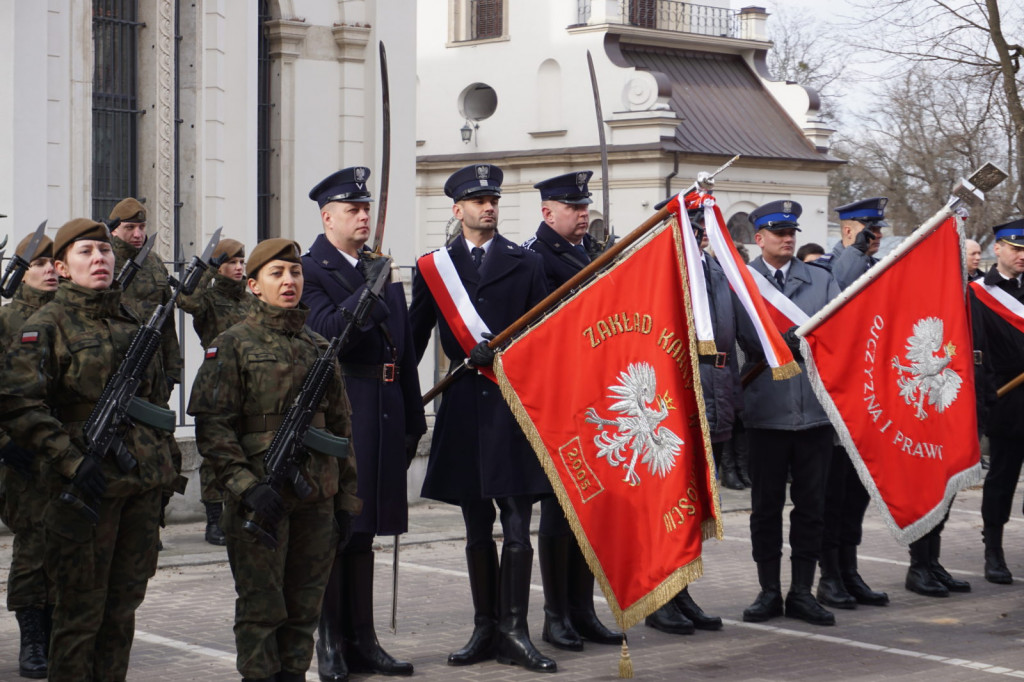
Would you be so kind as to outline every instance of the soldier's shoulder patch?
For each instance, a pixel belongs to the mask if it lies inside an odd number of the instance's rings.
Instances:
[[[213,359],[217,357],[218,351],[218,347],[214,346],[206,349],[205,354],[205,359]]]
[[[21,344],[33,344],[38,342],[40,336],[39,331],[23,331],[21,335]]]

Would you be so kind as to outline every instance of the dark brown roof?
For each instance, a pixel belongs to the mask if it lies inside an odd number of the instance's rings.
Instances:
[[[740,56],[735,55],[621,44],[621,53],[628,64],[640,69],[665,74],[671,82],[670,106],[682,121],[675,131],[674,139],[665,139],[666,150],[679,152],[730,156],[740,154],[745,157],[824,161],[835,161],[830,156],[817,150],[763,85],[757,76]]]

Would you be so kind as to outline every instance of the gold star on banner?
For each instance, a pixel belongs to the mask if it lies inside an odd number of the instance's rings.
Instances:
[[[945,349],[946,353],[949,358],[953,358],[956,354],[956,347],[951,340],[946,344]]]

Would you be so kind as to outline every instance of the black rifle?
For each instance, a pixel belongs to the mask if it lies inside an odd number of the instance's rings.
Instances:
[[[0,281],[0,296],[7,298],[12,298],[21,282],[40,243],[45,235],[46,219],[44,219],[35,232],[26,249],[27,259],[15,253],[12,257]]]
[[[123,437],[136,421],[168,431],[174,431],[175,421],[174,412],[135,398],[136,394],[152,359],[161,346],[163,324],[174,308],[176,300],[181,293],[191,294],[195,289],[219,240],[220,229],[214,233],[202,256],[194,256],[186,269],[181,282],[171,278],[172,294],[169,300],[155,309],[148,321],[137,330],[117,371],[109,379],[100,398],[85,424],[83,433],[86,446],[85,457],[101,460],[112,454],[122,472],[127,473],[136,468],[137,460],[124,444]],[[62,502],[69,504],[95,524],[99,521],[98,502],[78,496],[79,491],[72,485],[66,487],[59,497]]]
[[[260,483],[266,483],[278,494],[288,482],[299,499],[305,499],[313,492],[298,468],[312,449],[322,454],[342,458],[351,455],[348,439],[339,438],[310,426],[333,374],[337,356],[348,340],[353,330],[364,325],[374,304],[380,297],[390,273],[390,268],[383,268],[372,285],[364,289],[353,312],[344,312],[349,322],[339,335],[332,338],[328,347],[308,371],[301,388],[275,435],[264,457],[265,475]],[[278,543],[275,526],[254,515],[243,522],[243,529],[256,536],[268,549],[277,549]]]

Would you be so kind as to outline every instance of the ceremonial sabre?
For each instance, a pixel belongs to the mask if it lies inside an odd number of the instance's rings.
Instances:
[[[609,185],[608,155],[603,116],[598,83],[592,55],[588,49],[587,58],[594,99],[598,130],[601,160],[602,178],[602,195],[603,229],[598,239],[602,250],[605,248],[610,236],[614,234],[609,213],[610,208]]]
[[[383,41],[379,41],[379,55],[381,79],[382,113],[382,157],[381,161],[377,221],[373,239],[372,251],[377,254],[381,254],[384,232],[388,197],[390,158],[390,145],[391,129],[389,83],[386,51]]]

